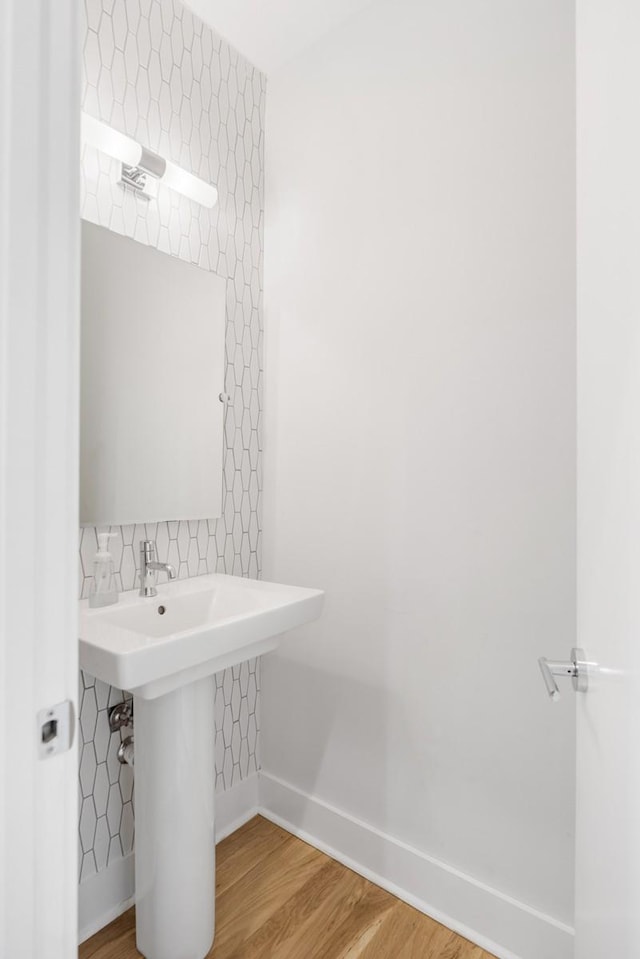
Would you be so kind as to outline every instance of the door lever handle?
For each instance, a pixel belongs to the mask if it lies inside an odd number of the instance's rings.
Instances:
[[[560,692],[555,677],[567,676],[571,678],[574,690],[578,692],[586,692],[588,688],[588,675],[584,652],[581,648],[572,648],[570,661],[555,661],[549,660],[545,657],[539,657],[538,662],[548,694],[552,701],[557,701],[560,697]]]

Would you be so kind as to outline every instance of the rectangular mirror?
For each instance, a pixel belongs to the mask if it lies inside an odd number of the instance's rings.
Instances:
[[[82,221],[82,285],[80,505],[81,525],[96,526],[219,517],[222,503],[223,407],[218,396],[224,391],[225,281],[215,274],[93,224]]]

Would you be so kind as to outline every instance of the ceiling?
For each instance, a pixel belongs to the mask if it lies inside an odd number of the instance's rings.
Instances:
[[[254,65],[269,75],[294,58],[333,28],[369,4],[372,0],[186,0],[187,5],[203,20],[211,26]]]

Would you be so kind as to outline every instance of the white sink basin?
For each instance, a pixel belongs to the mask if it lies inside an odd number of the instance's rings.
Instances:
[[[215,672],[276,648],[281,634],[320,616],[324,592],[223,575],[210,575],[159,586],[156,598],[140,598],[136,591],[124,594],[116,606],[91,610],[85,600],[80,605],[80,666],[103,681],[134,694],[136,837],[135,875],[137,948],[147,959],[203,959],[209,954],[215,931],[214,724]]]
[[[100,609],[90,609],[86,600],[80,604],[80,666],[91,674],[112,685],[127,690],[144,699],[152,699],[206,676],[275,648],[282,633],[317,618],[321,614],[323,591],[282,585],[218,574],[159,585],[156,598],[140,598],[136,590],[122,595],[117,605]]]

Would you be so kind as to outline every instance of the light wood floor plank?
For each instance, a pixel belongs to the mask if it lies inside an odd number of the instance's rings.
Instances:
[[[79,946],[79,959],[133,959],[139,955],[135,947],[135,909],[131,908],[117,919]]]
[[[376,959],[386,956],[396,959],[424,959],[428,945],[437,927],[435,923],[402,902],[396,902],[393,909],[388,913],[372,938],[354,959]],[[420,931],[419,941],[416,934]]]
[[[478,947],[442,926],[439,926],[438,930],[429,945],[430,951],[427,955],[428,959],[482,959],[482,950]]]
[[[285,831],[261,817],[256,816],[251,821],[216,846],[216,896],[220,897],[227,889],[291,838]]]
[[[207,959],[495,959],[489,954],[268,821],[257,816],[217,846],[216,917],[216,939]],[[135,911],[130,910],[79,948],[79,959],[140,959],[135,946]]]
[[[284,843],[227,889],[216,902],[216,936],[214,946],[209,955],[209,959],[228,959],[242,943],[248,939],[312,876],[321,869],[326,862],[326,856],[290,835]]]
[[[314,959],[325,959],[329,956],[339,959],[344,959],[366,941],[368,931],[372,925],[377,927],[384,914],[394,907],[396,899],[384,890],[367,881],[367,886],[363,895],[355,902],[347,920],[342,923],[329,935],[322,941],[318,943],[313,955]]]
[[[326,910],[340,905],[335,893],[341,875],[339,864],[329,860],[288,900],[234,952],[232,959],[282,959],[300,949],[300,938],[307,934],[310,926],[319,921],[326,921]]]

